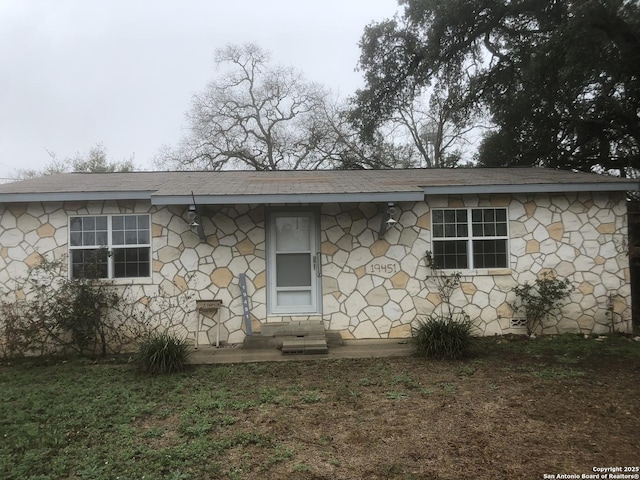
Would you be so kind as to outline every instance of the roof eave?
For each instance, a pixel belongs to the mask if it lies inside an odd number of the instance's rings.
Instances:
[[[380,202],[422,201],[425,195],[478,194],[500,194],[553,193],[578,192],[619,192],[640,191],[640,184],[634,181],[624,182],[552,184],[486,185],[444,185],[423,187],[423,191],[377,192],[284,194],[246,194],[224,195],[195,195],[196,203],[202,205],[246,204],[302,204]],[[26,193],[0,193],[0,203],[57,202],[86,201],[149,200],[152,205],[186,205],[194,203],[191,194],[179,195],[157,195],[148,190],[141,191],[60,192]]]
[[[450,185],[432,186],[424,187],[424,195],[430,195],[473,194],[515,194],[538,193],[592,192],[621,192],[636,191],[640,190],[640,184],[637,182],[612,182],[610,183],[579,183],[557,184],[532,184],[498,185],[493,184],[485,185]]]
[[[66,192],[32,193],[4,193],[0,194],[0,203],[18,203],[41,202],[58,202],[81,201],[138,200],[150,200],[153,191],[108,191],[106,192]]]
[[[151,200],[152,205],[182,205],[193,204],[194,198],[197,205],[250,204],[311,204],[334,203],[368,203],[383,202],[420,201],[424,199],[424,194],[418,190],[413,192],[372,192],[332,194],[328,193],[288,194],[247,194],[225,195],[203,195],[195,194],[193,198],[191,195],[152,195]]]

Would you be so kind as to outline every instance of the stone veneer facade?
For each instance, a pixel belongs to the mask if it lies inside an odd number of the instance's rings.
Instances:
[[[427,197],[425,202],[396,203],[398,224],[379,239],[382,213],[377,204],[324,204],[319,206],[322,271],[322,317],[327,329],[340,332],[344,339],[409,337],[413,320],[433,311],[441,301],[434,284],[426,278],[429,271],[424,262],[425,253],[431,249],[431,208],[490,206],[508,208],[510,269],[463,272],[461,287],[454,294],[451,301],[465,310],[475,322],[480,336],[513,332],[509,302],[513,300],[512,288],[548,270],[570,280],[574,287],[569,301],[547,325],[545,333],[578,332],[609,332],[614,320],[616,330],[630,331],[631,315],[628,258],[626,254],[626,202],[623,194],[571,193],[548,194]],[[0,284],[9,292],[16,290],[16,279],[37,263],[41,254],[59,258],[67,254],[68,222],[69,215],[151,213],[152,226],[152,279],[126,282],[145,308],[150,308],[149,299],[160,294],[180,298],[181,314],[176,326],[181,333],[194,333],[201,318],[200,343],[216,343],[216,320],[221,320],[221,342],[240,343],[245,335],[238,275],[245,272],[254,332],[265,322],[280,321],[284,318],[267,316],[266,231],[268,205],[205,206],[202,218],[206,242],[189,228],[184,206],[153,206],[147,201],[107,201],[103,202],[10,204],[0,206]],[[196,300],[220,299],[224,305],[214,319],[196,310]]]

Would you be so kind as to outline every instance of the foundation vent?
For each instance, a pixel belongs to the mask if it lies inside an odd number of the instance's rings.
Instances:
[[[527,324],[526,319],[525,317],[512,317],[511,320],[511,328],[514,329],[526,329]]]

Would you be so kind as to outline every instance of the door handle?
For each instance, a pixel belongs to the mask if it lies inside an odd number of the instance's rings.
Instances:
[[[316,275],[317,277],[321,277],[321,253],[319,252],[318,251],[314,257],[314,267],[316,271]]]

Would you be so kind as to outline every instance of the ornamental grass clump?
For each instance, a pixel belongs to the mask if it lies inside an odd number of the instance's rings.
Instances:
[[[165,332],[166,333],[153,333],[142,342],[135,358],[135,363],[145,372],[151,374],[165,374],[183,371],[187,368],[189,362],[190,352],[186,340],[175,336]]]
[[[467,356],[471,347],[472,338],[471,333],[473,324],[466,315],[462,314],[458,318],[436,315],[432,315],[422,320],[418,320],[417,324],[412,327],[412,340],[416,355],[440,360],[455,359]]]
[[[455,290],[460,287],[461,272],[448,273],[438,268],[433,259],[431,252],[426,252],[426,264],[431,269],[431,274],[428,278],[436,288],[441,301],[434,311],[425,319],[419,319],[416,324],[412,326],[412,340],[416,355],[440,360],[449,359],[456,359],[466,356],[471,348],[473,323],[463,309],[453,304],[451,300]]]

